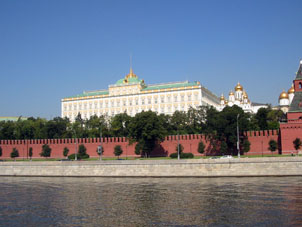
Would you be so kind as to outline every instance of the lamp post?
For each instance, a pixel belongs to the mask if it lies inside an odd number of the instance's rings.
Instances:
[[[77,161],[77,143],[76,132],[76,130],[74,134],[75,136],[75,161]]]
[[[177,131],[178,136],[177,134],[178,142],[177,150],[178,154],[178,160],[180,160],[180,150],[179,137],[179,131]]]
[[[100,155],[99,153],[100,157],[100,159],[98,160],[102,161],[102,153],[103,149],[102,144],[102,127],[100,127],[100,147],[99,151]]]
[[[239,130],[238,119],[240,115],[241,114],[237,114],[237,144],[238,158],[240,158],[240,154],[239,139]]]

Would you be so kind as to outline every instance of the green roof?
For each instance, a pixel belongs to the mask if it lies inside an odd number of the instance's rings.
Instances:
[[[302,92],[295,92],[294,97],[291,103],[289,110],[289,112],[302,112],[302,105],[301,107],[302,99]]]
[[[73,96],[67,97],[68,98],[77,98],[84,97],[93,96],[104,95],[108,95],[109,93],[109,91],[107,90],[104,90],[100,91],[96,91],[88,92],[84,92],[81,94]]]
[[[122,85],[131,84],[138,83],[142,83],[142,80],[140,80],[136,77],[137,78],[129,78],[127,79],[127,83],[124,83],[124,80],[126,79],[120,79],[114,84],[117,85]]]
[[[187,87],[199,85],[197,82],[189,82],[185,81],[187,82],[173,83],[169,84],[168,82],[168,84],[164,84],[152,85],[145,87],[147,88],[142,89],[142,91],[153,90],[165,89],[172,88],[176,88]]]

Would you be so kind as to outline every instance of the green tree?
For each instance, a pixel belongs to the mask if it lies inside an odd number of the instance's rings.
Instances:
[[[111,121],[111,127],[112,135],[116,137],[127,137],[129,133],[128,129],[129,123],[130,125],[131,117],[126,113],[122,113],[114,116]]]
[[[141,155],[142,148],[141,147],[139,143],[138,142],[135,146],[135,154],[137,155]]]
[[[220,151],[222,155],[226,154],[228,150],[228,147],[226,142],[224,141],[222,141],[220,145]]]
[[[177,153],[178,151],[178,147],[179,149],[179,153],[181,154],[182,153],[184,149],[183,145],[179,143],[180,144],[177,144],[175,149],[176,151]]]
[[[10,155],[12,159],[13,157],[16,162],[16,157],[19,157],[19,153],[17,149],[15,148],[13,148],[11,154]]]
[[[277,141],[276,141],[272,139],[269,141],[269,147],[268,148],[272,153],[276,151],[278,149],[278,145]]]
[[[293,142],[294,147],[297,152],[297,156],[298,155],[298,151],[300,148],[302,144],[301,139],[300,138],[296,138]]]
[[[33,148],[31,147],[29,147],[29,154],[28,154],[30,158],[31,161],[33,154]]]
[[[160,119],[157,114],[151,111],[144,112],[144,111],[135,115],[132,119],[129,125],[129,128],[130,142],[138,142],[140,145],[142,149],[142,153],[147,157],[149,157],[151,153],[157,144],[163,141],[167,133],[166,129],[164,128]]]
[[[255,116],[256,120],[257,120],[258,126],[260,130],[267,130],[268,128],[268,117],[269,109],[267,108],[260,108],[257,112]]]
[[[86,148],[82,143],[80,146],[79,144],[78,153],[78,158],[80,159],[84,159],[89,158],[89,156],[86,152],[87,149]]]
[[[66,158],[68,156],[69,150],[67,147],[64,147],[63,152],[63,156]]]
[[[114,148],[114,153],[116,157],[117,155],[119,160],[119,156],[123,153],[123,151],[120,145],[116,145]]]
[[[205,145],[201,140],[198,145],[198,152],[201,154],[203,154],[205,150]]]
[[[243,153],[245,153],[249,152],[250,148],[250,144],[251,145],[248,139],[245,139],[243,142],[242,147],[243,145]]]
[[[46,157],[46,158],[51,156],[51,149],[48,144],[44,144],[42,147],[42,152],[40,154],[41,157]]]

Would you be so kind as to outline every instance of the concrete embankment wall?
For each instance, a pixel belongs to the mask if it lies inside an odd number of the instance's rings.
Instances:
[[[302,176],[302,157],[289,157],[287,158],[252,158],[230,159],[210,159],[182,160],[139,160],[129,161],[125,160],[113,161],[103,161],[99,162],[95,161],[61,162],[62,161],[44,162],[6,162],[0,163],[0,176],[32,176],[79,177],[233,177],[264,176]]]

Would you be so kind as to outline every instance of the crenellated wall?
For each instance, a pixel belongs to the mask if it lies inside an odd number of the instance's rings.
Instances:
[[[1,140],[0,142],[3,152],[2,158],[9,158],[13,148],[17,148],[20,156],[19,159],[28,158],[28,151],[31,146],[33,149],[33,158],[40,158],[43,144],[48,144],[52,150],[51,155],[52,158],[64,158],[63,154],[63,150],[66,146],[69,150],[69,155],[75,152],[76,145],[84,144],[90,157],[99,157],[96,151],[98,146],[100,145],[100,138],[80,138],[78,139],[49,139],[27,140]],[[138,156],[134,153],[136,142],[130,145],[128,139],[123,137],[115,137],[111,138],[102,138],[102,144],[104,148],[103,157],[114,157],[114,147],[117,145],[121,145],[123,152],[122,157],[134,157]],[[179,141],[184,147],[184,152],[192,152],[195,156],[202,155],[197,152],[199,141],[203,141],[206,147],[204,155],[212,155],[218,153],[212,147],[209,140],[206,139],[204,135],[179,135]],[[168,156],[172,153],[176,152],[176,148],[178,141],[178,136],[169,136],[159,145],[158,145],[152,153],[152,156]]]
[[[17,148],[20,156],[19,159],[28,158],[28,151],[31,146],[33,149],[33,158],[40,158],[43,144],[47,144],[52,148],[51,155],[52,158],[63,158],[63,150],[66,146],[69,150],[69,155],[75,152],[76,145],[84,144],[90,157],[99,157],[96,151],[98,146],[100,145],[100,138],[80,138],[78,139],[48,139],[26,140],[1,140],[0,144],[3,154],[1,158],[9,158],[13,148]],[[280,150],[273,153],[275,154],[279,153],[286,154],[294,153],[293,141],[296,137],[300,136],[302,140],[302,129],[301,125],[290,124],[282,125],[281,123],[280,130],[251,131],[243,133],[251,143],[250,150],[246,155],[254,155],[271,154],[271,152],[268,148],[268,144],[271,139],[276,140],[279,145]],[[205,135],[179,135],[179,143],[183,145],[184,149],[184,152],[192,152],[195,156],[208,155],[214,155],[219,154],[219,150],[215,150],[210,141]],[[103,157],[114,157],[114,147],[117,145],[121,145],[123,152],[122,157],[137,157],[134,151],[136,143],[130,145],[128,139],[123,137],[115,137],[111,138],[102,138],[102,142],[104,149]],[[167,136],[163,142],[156,147],[152,153],[152,156],[168,156],[176,151],[178,140],[178,135],[173,135],[171,136]],[[198,154],[198,145],[201,140],[205,145],[205,154]]]
[[[278,142],[279,145],[280,143],[280,136],[279,130],[266,130],[262,131],[251,131],[245,132],[245,137],[246,135],[248,139],[251,144],[250,149],[250,150],[248,153],[248,155],[257,155],[268,154],[272,154],[272,152],[268,149],[269,145],[269,141],[272,139]],[[275,151],[274,154],[279,154],[277,153],[281,151]]]

